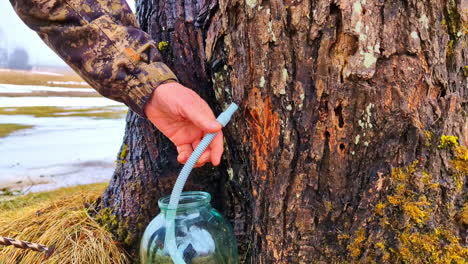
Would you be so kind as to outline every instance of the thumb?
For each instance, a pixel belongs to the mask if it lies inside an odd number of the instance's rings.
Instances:
[[[183,107],[186,118],[190,120],[194,125],[198,127],[205,132],[210,133],[214,133],[219,131],[222,129],[222,125],[217,121],[211,109],[207,103],[201,98],[197,96],[199,98],[189,105]]]

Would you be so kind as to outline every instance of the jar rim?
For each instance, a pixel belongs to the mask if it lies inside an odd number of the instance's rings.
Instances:
[[[178,205],[177,210],[181,210],[200,207],[203,206],[209,205],[211,200],[211,196],[209,193],[200,191],[190,191],[186,192],[182,192],[180,196],[179,204]],[[161,210],[168,210],[169,203],[170,199],[170,195],[160,198],[158,201],[158,205]]]

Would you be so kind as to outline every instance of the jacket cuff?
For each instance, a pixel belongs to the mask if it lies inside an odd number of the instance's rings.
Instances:
[[[140,116],[146,118],[144,110],[146,105],[155,89],[160,85],[166,83],[174,82],[178,82],[176,75],[170,70],[168,66],[161,62],[154,62],[149,64],[143,63],[139,64],[141,71],[137,76],[139,84],[132,88],[129,92],[129,99],[131,99],[127,103],[130,109]]]

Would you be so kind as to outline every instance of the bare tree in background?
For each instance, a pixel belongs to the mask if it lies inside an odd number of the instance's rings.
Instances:
[[[7,43],[6,38],[2,30],[0,28],[0,67],[7,67],[8,63],[8,58]]]
[[[14,49],[14,50],[10,55],[8,61],[8,67],[12,69],[17,69],[28,70],[32,69],[32,65],[29,64],[29,56],[28,52],[24,49],[20,47],[18,47]]]
[[[7,67],[8,65],[8,57],[7,50],[2,48],[0,48],[0,67]]]
[[[196,171],[186,189],[206,190],[213,194],[214,205],[232,220],[238,237],[241,257],[247,263],[336,263],[340,262],[389,263],[462,263],[467,258],[467,150],[460,146],[468,143],[467,74],[468,48],[465,34],[468,20],[463,14],[460,0],[437,1],[421,0],[390,1],[370,0],[229,1],[204,0],[184,1],[162,0],[139,0],[137,7],[140,24],[157,42],[168,42],[168,48],[161,50],[164,60],[176,73],[183,84],[194,89],[206,99],[217,113],[232,101],[240,104],[240,110],[225,130],[226,151],[222,165],[217,168],[206,167]],[[100,203],[101,209],[97,217],[115,232],[118,239],[134,250],[147,223],[158,213],[157,199],[168,194],[181,167],[176,161],[176,149],[148,121],[129,112],[125,137],[114,176]]]

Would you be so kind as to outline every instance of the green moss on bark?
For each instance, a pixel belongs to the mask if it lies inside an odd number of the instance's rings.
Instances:
[[[113,213],[111,208],[105,208],[101,210],[98,213],[95,218],[98,223],[115,236],[117,241],[122,241],[124,245],[128,246],[132,244],[135,240],[134,236],[129,230],[128,224],[124,222],[119,221],[118,217]]]

